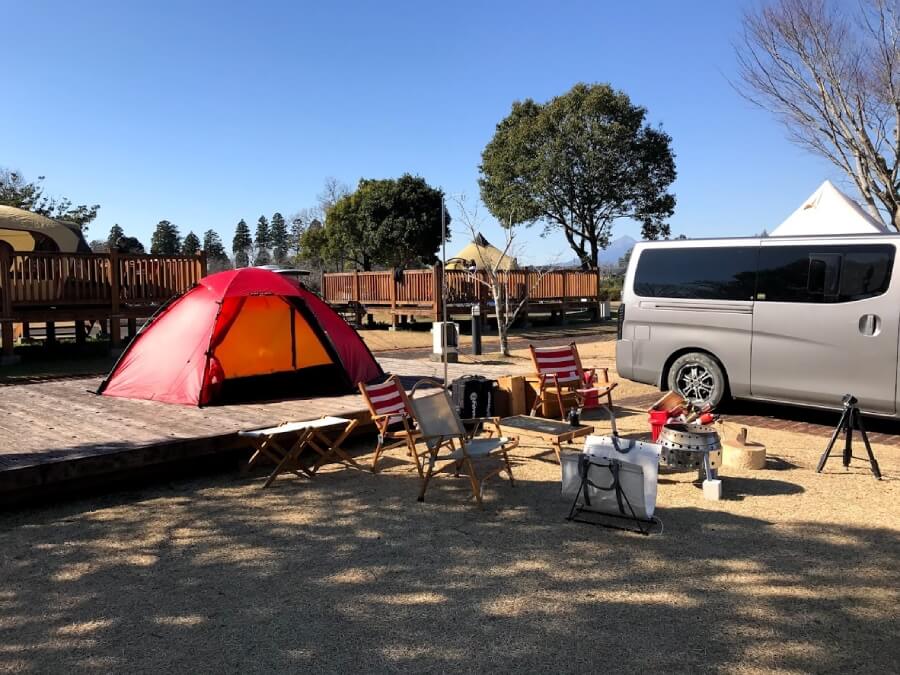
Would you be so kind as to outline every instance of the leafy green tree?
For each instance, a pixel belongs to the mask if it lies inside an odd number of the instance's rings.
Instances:
[[[232,250],[235,260],[235,268],[248,267],[250,260],[250,254],[253,244],[250,230],[245,220],[241,219],[237,224],[232,245]]]
[[[254,243],[256,248],[256,252],[254,260],[254,265],[265,265],[271,263],[271,257],[269,249],[271,243],[270,236],[269,223],[265,216],[260,216],[257,225]]]
[[[108,249],[112,249],[117,247],[119,241],[124,235],[124,231],[118,224],[114,224],[111,228],[107,240],[107,245]]]
[[[203,242],[203,248],[207,257],[207,269],[212,272],[219,271],[230,268],[230,261],[220,237],[214,230],[208,230],[204,233]]]
[[[482,199],[492,214],[505,226],[542,221],[546,232],[559,227],[585,268],[598,266],[600,251],[608,246],[614,221],[624,218],[641,222],[645,240],[669,235],[667,219],[674,211],[675,197],[667,191],[676,176],[670,136],[646,123],[647,110],[632,103],[627,95],[605,84],[577,84],[568,92],[541,105],[529,99],[514,103],[510,114],[498,124],[495,134],[483,151],[479,182]]]
[[[21,173],[7,169],[0,168],[0,204],[28,210],[49,217],[74,223],[78,225],[83,231],[87,231],[87,225],[96,218],[100,205],[75,205],[67,198],[56,198],[45,195],[41,184],[45,177],[40,175],[36,181],[27,181]]]
[[[312,232],[308,228],[302,242],[305,254],[340,264],[346,260],[367,271],[375,265],[402,267],[433,262],[441,239],[442,192],[428,185],[423,178],[406,174],[397,179],[361,180],[356,191],[337,200],[327,212],[324,229]],[[446,222],[449,228],[450,217],[445,211]]]
[[[88,243],[92,253],[107,253],[111,250],[109,244],[107,240],[101,240],[92,240]]]
[[[179,255],[181,248],[181,240],[177,226],[167,220],[162,220],[157,225],[151,239],[151,254],[156,255]]]
[[[201,245],[198,237],[191,230],[185,237],[181,249],[181,253],[184,255],[196,255],[200,250]]]
[[[136,237],[128,236],[122,236],[117,243],[117,250],[122,253],[136,255],[141,254],[141,255],[146,253],[144,246]]]
[[[290,244],[287,226],[284,218],[280,212],[275,212],[272,217],[269,235],[269,240],[272,251],[272,258],[276,264],[284,264],[288,259],[288,255]]]

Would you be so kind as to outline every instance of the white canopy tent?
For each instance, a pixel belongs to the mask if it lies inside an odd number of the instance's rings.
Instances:
[[[769,234],[773,237],[807,235],[856,234],[860,233],[881,234],[890,232],[883,224],[868,214],[852,199],[836,188],[830,181],[826,180],[798,209]]]

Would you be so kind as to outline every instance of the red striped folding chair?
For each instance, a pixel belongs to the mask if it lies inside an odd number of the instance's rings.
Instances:
[[[422,462],[416,450],[416,441],[420,435],[415,426],[408,397],[397,375],[391,375],[385,382],[373,385],[359,384],[360,391],[369,409],[372,420],[378,430],[378,441],[375,451],[371,472],[377,473],[379,459],[384,451],[404,446],[407,448],[407,454],[415,464],[420,477],[424,476]]]
[[[530,346],[533,361],[539,381],[539,390],[530,414],[535,415],[540,406],[542,415],[546,416],[548,398],[557,402],[561,419],[565,421],[567,406],[583,408],[586,397],[591,396],[597,400],[605,396],[611,413],[612,403],[611,391],[619,384],[609,380],[608,368],[590,369],[585,370],[582,366],[576,343],[561,347],[546,347],[538,348]],[[599,381],[597,370],[602,372],[603,382]]]

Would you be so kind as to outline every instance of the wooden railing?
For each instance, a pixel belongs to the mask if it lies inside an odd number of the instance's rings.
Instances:
[[[392,270],[369,272],[348,272],[323,274],[322,290],[325,300],[333,304],[357,303],[367,307],[388,307],[400,309],[404,307],[432,307],[436,316],[440,308],[442,275],[439,267],[423,270],[406,270],[399,274]],[[598,298],[598,280],[596,271],[558,270],[547,272],[517,270],[500,274],[510,298],[521,300],[527,295],[531,303],[590,301]],[[492,299],[485,272],[470,273],[465,271],[448,270],[446,274],[446,295],[448,305],[458,306],[489,303]]]
[[[98,318],[116,318],[126,314],[130,316],[149,313],[173,296],[186,291],[206,274],[205,255],[187,256],[126,255],[115,252],[99,253],[8,252],[0,250],[0,322],[2,326],[4,353],[11,351],[12,323],[23,318],[25,312],[33,320],[53,321],[61,310],[94,312]],[[118,341],[117,330],[111,330],[113,341]]]

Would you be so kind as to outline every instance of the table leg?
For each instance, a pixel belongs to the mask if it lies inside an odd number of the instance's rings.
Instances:
[[[309,442],[311,434],[311,430],[304,430],[290,451],[286,453],[264,484],[263,488],[269,487],[279,474],[286,470],[290,470],[295,473],[294,468],[289,465],[289,463],[295,461],[305,445]]]
[[[703,467],[706,479],[711,480],[717,480],[717,470],[712,467],[710,458],[709,453],[703,453]]]
[[[310,445],[321,455],[312,468],[312,474],[316,473],[323,464],[330,458],[335,456],[341,461],[357,469],[363,471],[362,467],[341,448],[342,444],[359,423],[359,419],[352,419],[348,424],[340,435],[334,441],[330,441],[323,433],[316,431],[310,441]],[[316,441],[320,441],[325,447],[321,447]]]

